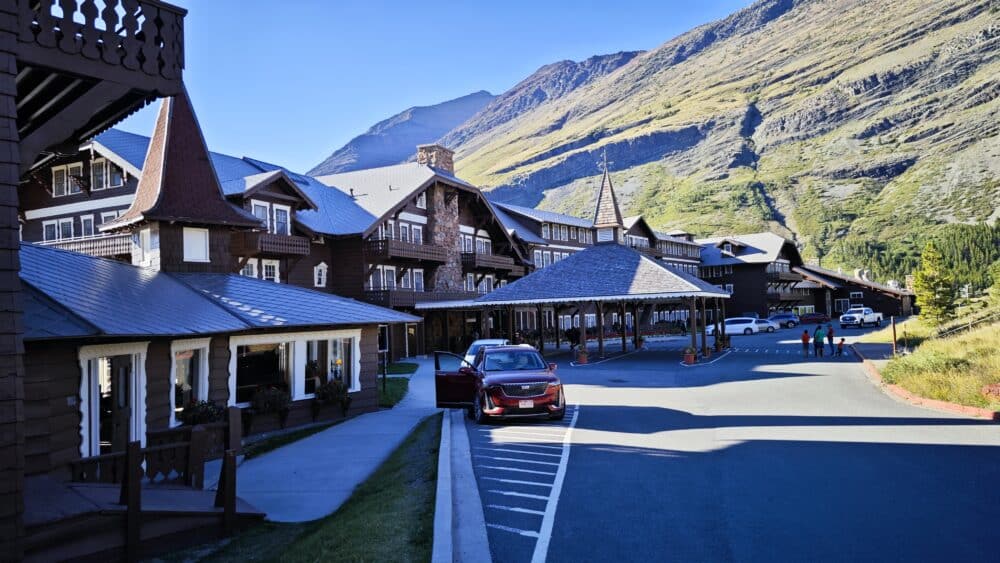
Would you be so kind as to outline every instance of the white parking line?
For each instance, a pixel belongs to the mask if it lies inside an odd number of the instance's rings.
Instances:
[[[538,465],[558,466],[559,463],[543,461],[531,460],[523,460],[515,458],[481,455],[476,455],[473,457],[490,459],[502,461],[506,461],[518,463],[526,463]]]
[[[572,430],[575,426],[579,412],[578,405],[570,421],[569,428],[564,437],[562,454],[555,478],[551,494],[548,499],[532,558],[532,563],[543,563],[547,558],[547,554],[554,524],[554,520],[562,487],[565,477],[571,445]]]
[[[487,451],[500,452],[504,452],[521,454],[530,455],[552,457],[561,457],[560,454],[545,453],[539,452],[534,452],[519,450],[504,448],[475,448],[478,449],[483,449]]]
[[[492,435],[501,435],[513,433],[518,434],[522,433],[529,434],[560,436],[567,430],[565,429],[537,429],[516,427],[518,428],[510,427],[512,428],[500,429],[479,429],[479,431]]]
[[[537,444],[533,444],[518,442],[511,443],[494,443],[497,445],[512,446],[528,448],[551,449],[557,450],[561,450],[563,448],[561,446],[549,445]]]
[[[483,479],[491,480],[505,483],[510,484],[516,484],[533,486],[552,487],[552,483],[548,483],[509,479],[498,478],[494,477],[483,477]]]
[[[547,472],[531,470],[513,468],[494,466],[481,465],[478,467],[485,469],[491,469],[507,471],[526,473],[545,475],[555,476],[556,473]]]
[[[538,533],[533,531],[523,530],[496,524],[487,523],[486,525],[493,528],[529,537],[536,538],[538,537]]]
[[[512,491],[490,490],[490,493],[498,494],[508,496],[512,496],[524,498],[530,498],[540,500],[549,500],[550,497],[541,495],[537,495]]]
[[[540,515],[544,515],[544,512],[536,510],[523,508],[519,507],[511,507],[507,506],[490,504],[486,507],[490,508],[528,514]]]

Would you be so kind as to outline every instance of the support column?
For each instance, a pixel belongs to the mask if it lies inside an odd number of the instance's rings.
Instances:
[[[708,356],[707,335],[707,313],[706,298],[702,297],[701,300],[701,330],[702,352],[703,357]]]
[[[726,313],[726,299],[722,299],[721,302],[721,334],[726,337],[726,327],[725,323]]]
[[[586,344],[587,340],[586,331],[585,312],[587,304],[585,303],[578,303],[578,312],[580,320],[578,350],[586,351]]]
[[[559,350],[561,346],[561,335],[559,307],[554,305],[553,310],[554,315],[553,316],[554,324],[553,328],[555,333],[555,345],[557,350]]]
[[[719,341],[720,332],[719,311],[719,306],[720,298],[713,298],[714,308],[713,313],[714,325],[714,329],[713,333],[717,342]]]
[[[635,350],[639,350],[640,326],[639,307],[638,302],[634,302],[632,306],[633,326],[633,346]]]
[[[627,333],[626,316],[625,318],[626,310],[626,306],[624,302],[619,303],[619,313],[621,332],[621,341],[622,353],[627,352]]]
[[[513,345],[514,341],[514,311],[512,306],[506,307],[507,321],[507,338]]]
[[[448,351],[452,351],[451,347],[450,332],[450,325],[449,312],[446,308],[442,312],[443,324],[444,346],[444,350]]]
[[[693,297],[689,301],[689,329],[691,341],[690,346],[692,349],[697,350],[697,326],[696,322],[697,316],[697,298]]]
[[[596,305],[597,311],[597,317],[598,351],[598,356],[602,358],[604,357],[604,315],[603,302],[598,301]]]
[[[545,338],[543,320],[543,315],[542,317],[543,309],[539,304],[536,308],[536,326],[539,336],[539,352],[544,353],[545,349],[544,344]]]

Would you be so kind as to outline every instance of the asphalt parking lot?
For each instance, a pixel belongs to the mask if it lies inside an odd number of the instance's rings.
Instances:
[[[597,364],[572,368],[567,355],[559,356],[559,373],[575,412],[562,423],[523,423],[468,427],[494,561],[648,559],[682,561],[995,560],[995,526],[1000,520],[1000,505],[987,499],[1000,478],[1000,426],[905,405],[883,394],[865,376],[856,357],[801,357],[800,328],[766,334],[733,337],[734,352],[711,357],[712,364],[681,367],[679,352],[690,340],[649,341],[648,349]],[[837,331],[852,342],[862,331]]]

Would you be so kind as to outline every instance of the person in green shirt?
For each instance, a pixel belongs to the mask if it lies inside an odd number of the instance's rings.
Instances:
[[[815,356],[820,357],[824,357],[824,342],[826,334],[822,326],[823,325],[818,326],[813,335],[814,348]]]

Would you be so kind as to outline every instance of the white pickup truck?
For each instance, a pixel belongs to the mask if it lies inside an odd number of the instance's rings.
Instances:
[[[841,328],[873,326],[881,326],[883,319],[882,314],[867,307],[855,307],[848,310],[839,317],[839,324]]]

